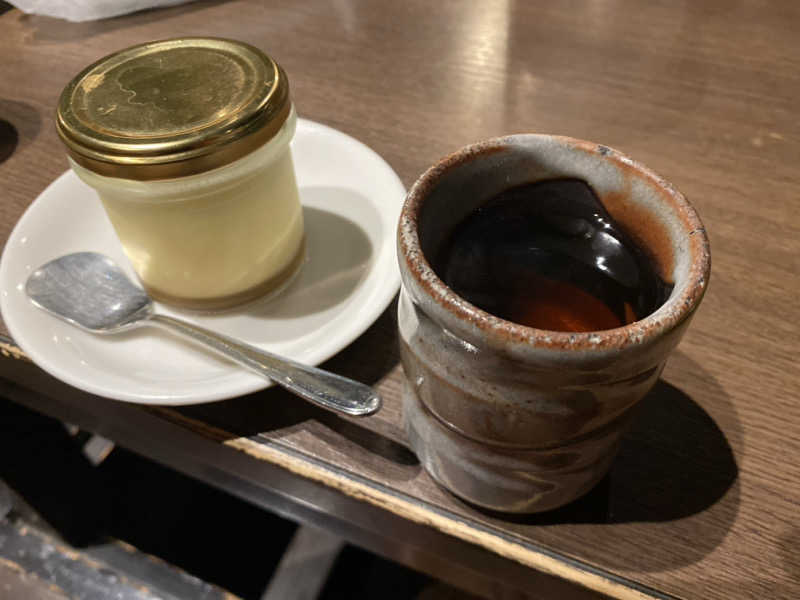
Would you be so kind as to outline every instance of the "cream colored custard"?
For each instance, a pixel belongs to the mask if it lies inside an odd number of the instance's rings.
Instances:
[[[142,283],[153,297],[170,303],[197,308],[213,309],[243,302],[277,289],[291,277],[301,265],[304,253],[303,216],[297,189],[289,142],[294,132],[296,117],[293,110],[277,135],[258,150],[226,166],[204,173],[175,179],[140,181],[100,176],[71,161],[72,167],[83,181],[95,189],[118,236]]]

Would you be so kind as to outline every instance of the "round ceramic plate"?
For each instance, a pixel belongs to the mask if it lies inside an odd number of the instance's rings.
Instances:
[[[381,157],[360,142],[327,126],[300,119],[292,148],[306,225],[308,258],[296,280],[276,298],[217,315],[195,313],[158,305],[158,311],[188,320],[306,364],[318,365],[353,341],[385,310],[400,286],[395,249],[395,229],[405,191],[397,175]],[[11,233],[0,263],[0,310],[14,340],[37,365],[63,381],[91,393],[119,400],[153,404],[190,404],[229,398],[266,388],[272,383],[174,336],[150,327],[111,336],[98,336],[78,330],[33,306],[24,293],[24,283],[31,272],[51,259],[75,251],[96,251],[108,255],[133,278],[133,271],[94,192],[69,171],[54,181],[30,206]]]

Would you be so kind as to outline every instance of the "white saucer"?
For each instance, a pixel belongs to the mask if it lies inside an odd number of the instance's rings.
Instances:
[[[292,147],[300,193],[305,212],[308,258],[296,280],[276,298],[223,314],[207,315],[157,306],[162,312],[186,319],[304,363],[318,365],[357,338],[388,306],[400,285],[395,250],[395,229],[405,191],[400,179],[384,160],[364,144],[327,126],[300,119]],[[31,272],[54,257],[77,251],[97,251],[108,255],[133,277],[133,272],[94,192],[68,171],[55,180],[30,206],[11,233],[0,262],[0,310],[14,340],[36,364],[59,379],[91,393],[119,400],[153,404],[190,404],[229,398],[266,388],[272,383],[164,332],[149,327],[115,336],[98,336],[78,330],[34,307],[24,294],[24,283]]]

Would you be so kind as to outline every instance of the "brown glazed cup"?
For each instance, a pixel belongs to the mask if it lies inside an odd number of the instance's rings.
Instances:
[[[702,298],[710,275],[710,256],[707,236],[697,213],[673,186],[645,167],[607,147],[566,137],[525,134],[492,139],[465,148],[441,160],[420,177],[408,194],[399,222],[398,247],[403,286],[398,309],[402,361],[407,379],[404,392],[404,417],[411,445],[428,472],[443,486],[470,503],[504,512],[538,512],[561,506],[587,492],[608,471],[637,402],[649,391],[658,378],[672,349],[678,344]],[[506,321],[477,308],[448,288],[432,269],[430,261],[457,224],[487,199],[513,186],[556,178],[577,178],[588,182],[612,217],[652,259],[662,280],[675,285],[666,302],[651,315],[623,327],[587,333],[572,333],[541,330]]]

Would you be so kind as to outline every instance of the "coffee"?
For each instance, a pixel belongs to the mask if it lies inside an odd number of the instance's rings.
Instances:
[[[433,269],[455,292],[483,310],[507,320],[546,330],[576,332],[598,331],[625,325],[649,315],[665,302],[673,287],[659,277],[646,253],[612,219],[588,184],[579,179],[554,179],[514,187],[491,198],[457,225],[432,262]]]

